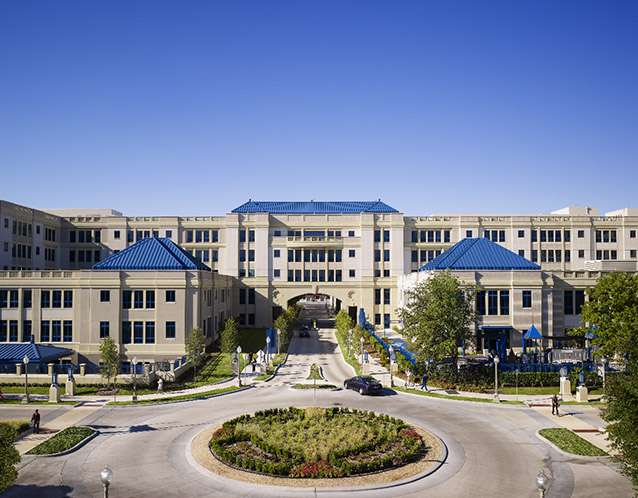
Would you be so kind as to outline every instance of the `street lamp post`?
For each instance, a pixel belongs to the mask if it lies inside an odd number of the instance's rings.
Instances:
[[[516,371],[516,400],[518,403],[518,391],[519,373],[519,369],[517,366]]]
[[[22,401],[24,403],[29,403],[28,384],[28,367],[29,359],[27,355],[25,355],[23,359],[24,368],[25,372],[25,390]]]
[[[107,464],[103,469],[100,474],[101,480],[103,484],[104,488],[104,498],[108,498],[108,489],[111,482],[112,475],[112,471]]]
[[[277,329],[277,353],[279,358],[280,352],[280,342],[281,330],[279,329]],[[281,361],[280,359],[279,361]]]
[[[362,336],[360,340],[361,346],[361,365],[363,365],[363,360],[364,360],[363,356],[363,352],[365,340]]]
[[[352,334],[353,330],[351,329],[349,329],[348,334],[348,338],[347,349],[348,353],[347,355],[348,361],[350,358],[352,338]]]
[[[536,483],[538,488],[540,492],[540,498],[545,498],[545,493],[549,486],[550,478],[545,474],[544,470],[541,470],[536,477]]]
[[[498,367],[499,359],[497,355],[494,356],[495,377],[495,389],[493,397],[493,401],[496,402],[500,402],[498,391]]]
[[[138,361],[136,357],[135,356],[132,360],[133,370],[134,390],[132,400],[135,404],[138,400],[137,398],[136,385],[136,374]]]
[[[390,346],[389,349],[390,359],[389,357],[390,375],[390,386],[393,387],[394,387],[393,377],[393,373],[392,369],[393,365],[392,363],[394,350],[393,346]]]
[[[270,362],[270,338],[268,335],[266,338],[267,351],[266,362],[267,367],[269,366]]]
[[[605,367],[606,363],[606,358],[604,357],[601,358],[602,368],[603,390],[603,394],[606,394],[606,369]]]
[[[237,349],[238,370],[238,386],[242,387],[241,386],[241,360],[241,354],[242,350],[241,346],[238,346]]]

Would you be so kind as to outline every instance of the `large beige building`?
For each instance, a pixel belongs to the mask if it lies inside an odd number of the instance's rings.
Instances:
[[[608,268],[636,271],[638,244],[638,209],[627,208],[600,216],[596,207],[572,207],[546,214],[526,215],[445,214],[425,216],[406,216],[382,202],[259,202],[251,200],[223,216],[174,217],[170,216],[127,217],[114,210],[60,210],[40,211],[0,200],[0,289],[9,293],[31,286],[36,294],[43,285],[55,291],[57,282],[68,282],[58,290],[73,289],[77,308],[87,306],[87,311],[74,310],[73,329],[87,355],[95,354],[95,342],[84,343],[84,336],[77,335],[76,330],[95,329],[99,313],[120,313],[115,306],[107,311],[93,299],[75,298],[79,288],[98,291],[100,278],[91,267],[146,238],[167,238],[212,270],[206,289],[214,291],[218,284],[228,289],[230,299],[224,312],[237,317],[248,326],[265,327],[293,300],[305,294],[327,294],[355,318],[362,307],[371,323],[382,328],[398,324],[397,312],[402,300],[398,282],[465,238],[485,238],[540,266],[543,271],[526,282],[506,273],[468,276],[485,287],[510,288],[516,280],[516,289],[532,292],[538,311],[527,310],[497,318],[513,328],[511,346],[516,346],[516,334],[533,322],[545,336],[560,336],[579,321],[577,311],[587,288]],[[112,282],[120,281],[119,293],[134,280],[152,282],[159,298],[166,286],[162,271],[156,274],[112,277]],[[11,322],[11,307],[0,301],[0,320]],[[212,313],[209,334],[216,336],[219,312]],[[148,347],[157,358],[166,352],[162,342]],[[521,298],[512,291],[511,300],[514,313]],[[201,319],[193,317],[186,322],[201,325]],[[196,281],[185,275],[180,278],[186,283]],[[156,318],[156,327],[166,319]],[[127,321],[118,316],[112,322]],[[487,314],[485,321],[497,320]]]

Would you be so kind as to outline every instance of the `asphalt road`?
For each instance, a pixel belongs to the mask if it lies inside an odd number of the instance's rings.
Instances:
[[[100,435],[75,452],[60,457],[41,457],[23,456],[17,483],[0,495],[4,497],[101,497],[103,492],[99,471],[107,464],[113,469],[113,476],[109,494],[111,498],[172,496],[269,497],[342,496],[497,497],[535,498],[539,496],[534,477],[543,468],[554,479],[546,497],[628,497],[632,494],[630,483],[609,464],[592,461],[581,463],[554,450],[535,435],[537,429],[553,426],[552,420],[527,407],[508,406],[445,400],[401,393],[386,389],[383,395],[373,397],[361,396],[353,391],[293,390],[289,385],[305,381],[311,363],[318,363],[329,381],[337,385],[354,373],[341,359],[331,330],[311,332],[311,338],[294,338],[288,360],[275,379],[245,391],[210,399],[168,404],[108,407],[101,408],[80,423],[100,429]],[[447,447],[448,456],[437,471],[427,476],[388,486],[349,488],[288,488],[240,483],[214,475],[193,462],[189,449],[194,436],[211,424],[249,412],[270,407],[315,406],[340,405],[394,415],[421,426],[439,436]],[[570,416],[599,421],[596,407],[577,407]]]

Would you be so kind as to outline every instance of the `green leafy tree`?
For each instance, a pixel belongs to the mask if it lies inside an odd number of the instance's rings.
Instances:
[[[351,337],[350,330],[353,328],[354,324],[352,319],[346,311],[342,309],[336,314],[335,321],[336,333],[340,342],[348,353],[351,352],[353,346],[351,342]]]
[[[618,460],[621,466],[621,471],[632,480],[636,496],[638,496],[638,275],[614,272],[599,278],[596,285],[586,290],[589,300],[583,305],[581,315],[583,322],[587,324],[581,328],[581,332],[589,332],[591,326],[595,326],[594,332],[597,337],[592,343],[600,348],[596,354],[626,359],[626,374],[610,376],[606,386],[607,405],[601,411],[601,416],[608,422],[607,431],[611,447],[624,457]]]
[[[17,437],[17,431],[11,426],[4,424],[0,424],[0,491],[12,485],[18,477],[18,473],[14,466],[21,461],[20,455],[14,444]]]
[[[205,337],[200,327],[192,327],[185,341],[185,350],[188,362],[194,367],[194,381],[197,377],[197,368],[202,365],[206,357],[205,348]]]
[[[113,338],[107,335],[102,341],[100,345],[100,356],[101,354],[100,362],[101,366],[100,371],[101,376],[107,379],[107,386],[111,386],[111,378],[115,380],[120,369],[121,363],[121,359],[118,347]]]
[[[220,349],[222,353],[231,353],[236,350],[236,349],[239,344],[239,332],[236,320],[232,317],[227,319],[221,332],[220,343]]]
[[[457,373],[458,349],[464,342],[467,347],[474,344],[474,327],[478,318],[474,306],[476,290],[474,286],[464,285],[456,278],[446,271],[434,276],[419,284],[408,293],[408,304],[398,312],[404,326],[404,334],[410,338],[417,360],[424,361],[430,360],[439,361],[451,357],[453,364],[453,372]]]

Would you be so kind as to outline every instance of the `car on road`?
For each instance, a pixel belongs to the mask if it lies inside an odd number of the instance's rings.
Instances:
[[[383,388],[382,384],[374,378],[370,376],[355,376],[355,377],[348,379],[344,381],[344,389],[350,389],[357,390],[361,395],[370,394],[377,394],[382,392]]]
[[[309,332],[309,328],[306,326],[302,326],[299,331],[299,337],[308,337],[310,336]]]

